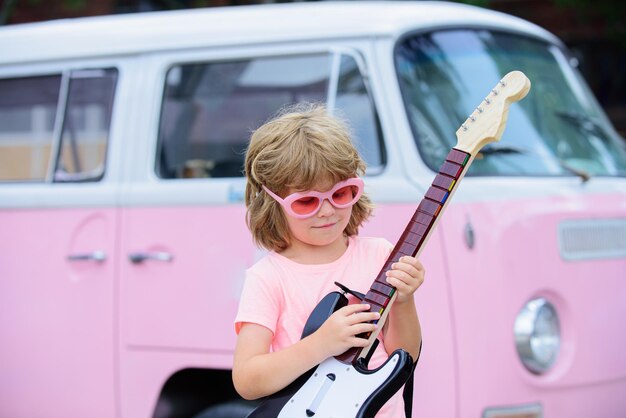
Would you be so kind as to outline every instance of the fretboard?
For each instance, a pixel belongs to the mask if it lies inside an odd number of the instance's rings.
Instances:
[[[385,321],[390,307],[395,299],[395,288],[386,282],[386,273],[401,257],[406,255],[415,257],[419,255],[457,186],[470,164],[471,154],[453,148],[449,153],[415,212],[381,270],[374,281],[363,302],[371,305],[371,311],[380,313],[379,327],[376,333],[364,336],[373,340],[377,336]],[[355,362],[358,358],[366,356],[372,344],[362,349],[354,348],[337,357],[341,361],[347,363]]]

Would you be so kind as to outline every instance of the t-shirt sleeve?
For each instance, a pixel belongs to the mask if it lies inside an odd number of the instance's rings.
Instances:
[[[383,258],[383,261],[386,261],[394,247],[394,244],[393,244],[386,239],[382,238],[380,240],[380,244],[381,258]]]
[[[394,248],[394,244],[393,244],[384,238],[370,238],[369,243],[367,247],[367,255],[368,259],[374,260],[374,262],[382,266],[388,258]]]
[[[276,280],[271,280],[272,278],[250,269],[246,271],[246,275],[239,303],[238,312],[235,319],[235,333],[239,333],[244,323],[254,323],[266,327],[275,335],[280,309],[280,293]]]

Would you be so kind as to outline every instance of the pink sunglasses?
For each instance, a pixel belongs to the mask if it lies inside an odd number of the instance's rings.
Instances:
[[[292,193],[284,199],[274,193],[262,184],[263,189],[282,206],[289,215],[298,219],[305,219],[314,216],[320,209],[324,200],[328,200],[335,208],[346,208],[355,204],[359,199],[362,194],[364,186],[363,180],[357,177],[355,177],[337,183],[332,189],[326,192],[310,191]]]

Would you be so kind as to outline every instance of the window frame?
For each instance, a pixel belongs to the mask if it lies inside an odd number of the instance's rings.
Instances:
[[[109,151],[114,112],[120,72],[118,68],[114,67],[101,67],[97,68],[84,68],[67,70],[63,75],[62,82],[66,79],[66,84],[61,91],[64,95],[63,105],[64,107],[59,125],[55,119],[55,129],[59,126],[58,136],[56,138],[56,145],[54,151],[56,154],[53,161],[55,166],[50,165],[51,170],[49,182],[56,183],[84,183],[99,182],[105,177]],[[62,179],[56,178],[56,175],[60,160],[62,156],[61,149],[63,138],[63,134],[65,131],[69,104],[68,101],[70,90],[70,86],[74,73],[88,73],[93,71],[114,72],[115,81],[112,91],[108,92],[111,96],[111,100],[109,104],[109,123],[107,127],[107,141],[104,152],[102,163],[102,171],[96,176],[81,178],[80,174],[70,174],[67,179]],[[76,77],[76,79],[83,78],[96,78],[94,77]],[[65,76],[67,73],[67,80]]]
[[[214,54],[192,54],[192,56],[180,59],[171,59],[164,62],[161,72],[159,102],[155,104],[156,112],[156,118],[153,135],[155,146],[151,166],[151,172],[157,181],[212,180],[222,179],[229,180],[244,179],[243,175],[236,177],[215,177],[203,178],[199,177],[183,178],[178,177],[170,178],[162,177],[160,173],[161,155],[163,147],[163,142],[161,136],[161,124],[164,107],[168,73],[174,68],[189,65],[206,65],[223,63],[248,61],[258,59],[283,59],[327,54],[331,63],[329,70],[327,97],[326,105],[332,112],[334,104],[330,99],[336,99],[337,93],[337,84],[339,79],[341,59],[343,55],[349,56],[355,61],[363,81],[371,110],[377,138],[376,139],[377,151],[380,158],[380,164],[375,166],[368,165],[366,175],[378,175],[384,171],[388,163],[385,137],[378,105],[371,86],[365,57],[358,48],[352,46],[334,45],[336,46],[297,48],[273,48],[258,52],[245,54],[234,52],[225,56],[210,57]]]
[[[51,132],[50,151],[46,167],[46,173],[44,179],[20,179],[14,180],[0,179],[0,186],[8,184],[29,184],[78,183],[94,183],[101,182],[107,174],[107,166],[115,108],[115,101],[118,95],[120,72],[119,66],[114,63],[104,63],[100,65],[79,65],[70,67],[52,68],[41,72],[37,71],[0,71],[0,79],[4,80],[17,79],[25,80],[38,77],[60,77],[59,86],[59,91],[55,110],[54,125]],[[102,171],[98,176],[86,178],[55,179],[55,174],[59,163],[62,140],[68,108],[69,89],[73,73],[96,71],[111,71],[115,72],[115,85],[111,92],[110,117],[108,128],[107,142],[103,157]]]

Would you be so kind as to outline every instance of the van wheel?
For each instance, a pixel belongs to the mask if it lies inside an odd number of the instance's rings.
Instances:
[[[202,411],[192,418],[245,418],[248,414],[254,410],[258,403],[241,400],[231,401],[225,403],[214,405]]]

